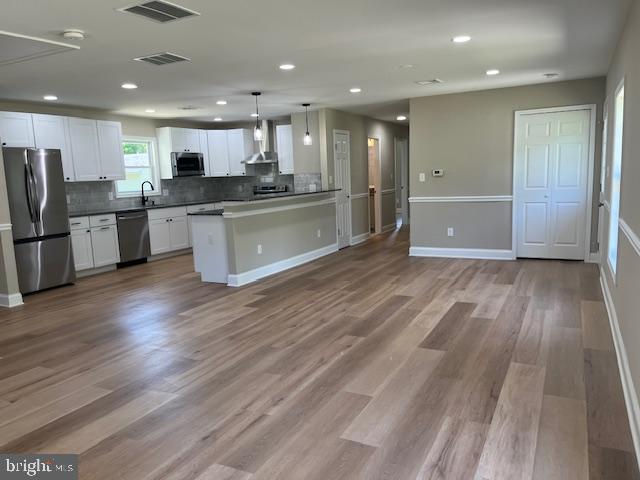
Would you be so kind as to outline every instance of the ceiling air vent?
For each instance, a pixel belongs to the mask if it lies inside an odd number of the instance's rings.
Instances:
[[[156,0],[118,9],[118,11],[135,14],[157,22],[164,23],[193,16],[199,16],[199,13],[171,3],[159,0]]]
[[[160,53],[142,57],[134,58],[134,60],[148,63],[159,66],[164,65],[186,61],[190,61],[190,59],[182,56],[167,52],[163,52],[165,53]]]
[[[437,85],[441,84],[444,82],[440,79],[437,78],[430,80],[416,81],[415,83],[422,86]]]

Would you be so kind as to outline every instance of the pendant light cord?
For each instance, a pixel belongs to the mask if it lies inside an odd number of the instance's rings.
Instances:
[[[307,136],[309,134],[308,117],[308,107],[309,106],[305,105],[305,109],[306,125],[306,132]]]
[[[258,99],[258,95],[255,96],[256,110],[256,128],[260,128],[259,125],[259,116]]]

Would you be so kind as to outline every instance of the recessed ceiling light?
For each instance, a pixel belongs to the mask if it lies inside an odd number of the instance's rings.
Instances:
[[[254,112],[255,113],[251,113],[250,116],[255,118],[259,116],[259,114]]]
[[[47,95],[43,96],[43,99],[47,101],[54,101],[58,100],[58,97],[54,95]]]
[[[128,83],[124,83],[120,86],[124,89],[137,89],[138,87],[136,84],[127,82]]]
[[[223,119],[220,117],[215,117],[214,120],[214,122],[221,122]]]
[[[362,89],[358,87],[354,87],[350,89],[350,92],[353,93],[361,93]]]
[[[486,75],[491,76],[499,75],[500,74],[500,70],[496,69],[491,69],[486,71]]]
[[[452,38],[452,42],[457,43],[466,43],[470,41],[471,39],[471,37],[467,35],[459,35]]]
[[[407,117],[403,115],[400,115],[396,117],[396,120],[399,121],[403,121],[407,120]]]
[[[227,101],[225,100],[219,100],[215,103],[218,105],[227,105]]]
[[[548,72],[550,73],[545,73],[544,76],[545,77],[549,79],[555,78],[559,77],[559,73],[553,72]]]
[[[415,83],[422,86],[443,84],[442,83],[444,82],[440,79],[436,78],[435,79],[419,81],[416,81]]]
[[[282,70],[291,70],[295,69],[295,65],[287,63],[283,64],[282,64],[278,67]]]
[[[414,65],[412,64],[404,64],[399,67],[402,69],[409,69],[414,68]]]
[[[145,112],[148,113],[154,113],[157,111],[154,109],[146,109]]]

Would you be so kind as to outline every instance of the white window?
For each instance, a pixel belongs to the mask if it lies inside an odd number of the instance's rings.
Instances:
[[[620,196],[622,165],[623,134],[624,126],[624,84],[622,84],[616,93],[615,102],[613,142],[613,150],[611,170],[610,222],[609,227],[608,256],[608,263],[614,278],[617,270],[618,254],[619,220],[620,216]]]
[[[152,190],[149,185],[145,185],[145,195],[157,195],[161,194],[159,172],[156,153],[157,151],[155,138],[127,138],[123,139],[122,149],[123,147],[126,179],[122,180],[116,182],[116,187],[117,197],[139,196],[141,191],[141,186],[143,182],[148,181],[152,183],[154,187]]]

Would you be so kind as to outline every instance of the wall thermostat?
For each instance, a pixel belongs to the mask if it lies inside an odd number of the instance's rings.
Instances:
[[[444,170],[442,169],[436,169],[432,170],[432,176],[435,177],[440,177],[444,176]]]

